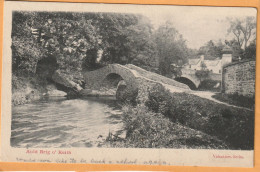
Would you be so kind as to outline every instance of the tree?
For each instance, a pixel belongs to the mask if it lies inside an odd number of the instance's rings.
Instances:
[[[245,49],[244,58],[247,59],[255,59],[256,57],[256,41],[252,41],[254,42],[251,42],[247,48]]]
[[[158,28],[155,33],[155,43],[157,47],[157,54],[159,61],[159,70],[162,75],[171,75],[171,64],[173,63],[177,64],[181,62],[183,64],[187,61],[188,53],[188,49],[186,45],[186,41],[185,41],[180,33],[174,28],[172,23],[170,22],[166,22],[166,23]]]
[[[225,42],[230,48],[231,46],[232,52],[232,59],[235,60],[239,60],[239,58],[242,58],[244,53],[244,52],[239,43],[236,39],[233,39],[229,41],[226,40]]]
[[[17,74],[32,74],[36,72],[36,67],[38,60],[44,57],[44,53],[45,53],[44,49],[38,44],[36,43],[34,38],[32,37],[31,28],[31,24],[33,20],[34,16],[34,13],[22,12],[14,12],[13,15],[12,36],[12,71]]]
[[[209,59],[211,60],[222,56],[222,50],[224,46],[220,40],[219,41],[216,46],[215,43],[211,40],[208,42],[203,46],[199,48],[199,50],[198,54],[203,54],[205,57],[205,59]]]
[[[153,28],[149,19],[143,16],[138,16],[138,24],[129,26],[126,30],[127,37],[127,41],[125,44],[126,48],[130,50],[128,54],[129,61],[128,62],[147,69],[151,70],[149,69],[157,66],[156,53],[156,46],[154,43],[152,38],[153,34],[152,30]]]
[[[255,17],[247,17],[243,19],[233,18],[228,18],[228,20],[230,24],[230,26],[228,30],[228,34],[232,33],[235,37],[236,40],[241,48],[243,47],[244,51],[246,49],[249,43],[248,43],[252,37],[253,36],[255,36],[256,28],[256,21]]]
[[[81,71],[83,67],[92,70],[101,66],[98,63],[104,64],[113,63],[122,63],[120,64],[130,63],[135,59],[139,59],[144,60],[145,65],[149,65],[151,54],[153,56],[151,38],[151,23],[141,15],[125,14],[103,13],[82,13],[60,12],[15,12],[14,15],[12,35],[13,65],[14,70],[18,69],[25,70],[35,73],[37,62],[43,58],[47,58],[52,57],[56,59],[60,70],[71,75],[81,75]],[[97,62],[99,52],[102,52],[102,58]]]

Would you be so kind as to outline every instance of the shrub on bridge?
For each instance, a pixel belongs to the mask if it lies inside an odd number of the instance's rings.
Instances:
[[[196,76],[201,79],[206,78],[209,76],[210,71],[207,69],[203,70],[197,70],[195,73]]]

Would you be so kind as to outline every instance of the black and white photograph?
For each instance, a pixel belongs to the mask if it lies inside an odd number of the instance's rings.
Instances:
[[[25,149],[24,153],[29,156],[50,149],[61,149],[60,154],[74,154],[69,149],[84,150],[96,149],[127,150],[186,150],[217,151],[209,156],[213,159],[237,160],[246,159],[242,153],[216,153],[220,151],[248,151],[250,155],[249,164],[253,164],[254,135],[255,85],[256,43],[256,9],[241,7],[210,7],[194,6],[93,4],[67,4],[66,8],[59,7],[60,3],[39,3],[21,2],[21,10],[15,2],[8,3],[17,5],[13,10],[9,10],[10,18],[7,37],[11,41],[5,44],[7,49],[4,58],[9,62],[5,70],[10,72],[9,81],[3,84],[11,83],[6,92],[10,93],[9,103],[3,107],[10,107],[10,114],[2,112],[2,116],[10,121],[8,140],[10,149]],[[36,8],[25,7],[34,3]]]

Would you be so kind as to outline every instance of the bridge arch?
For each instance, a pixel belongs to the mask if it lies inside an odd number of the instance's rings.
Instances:
[[[179,77],[175,78],[175,80],[184,84],[188,85],[190,89],[194,90],[198,88],[200,84],[200,82],[198,81],[196,81],[190,77],[184,76]]]
[[[101,83],[102,85],[110,87],[117,87],[119,82],[123,80],[124,80],[121,75],[114,73],[110,73],[106,75],[104,79]]]
[[[121,65],[115,64],[111,64],[99,69],[98,69],[94,71],[89,71],[84,73],[83,75],[85,79],[86,84],[86,88],[98,88],[102,86],[104,84],[109,81],[112,86],[114,83],[114,86],[120,82],[118,81],[124,80],[126,87],[126,89],[130,90],[135,91],[138,89],[138,84],[136,80],[136,78],[137,76],[129,69]]]

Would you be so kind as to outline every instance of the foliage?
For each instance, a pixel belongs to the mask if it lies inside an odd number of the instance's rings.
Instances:
[[[254,41],[250,43],[249,46],[246,47],[245,52],[243,57],[245,58],[243,59],[256,59],[256,41]]]
[[[206,78],[209,76],[210,71],[207,69],[202,70],[204,69],[200,70],[196,70],[195,75],[199,78],[201,79]]]
[[[237,60],[243,56],[244,52],[244,51],[239,44],[235,39],[233,39],[229,41],[226,40],[225,42],[230,48],[231,46],[232,52],[232,58],[233,60]]]
[[[211,40],[208,42],[203,46],[199,48],[198,53],[198,54],[202,54],[206,57],[204,58],[210,60],[221,57],[222,55],[222,50],[224,46],[221,41],[221,40],[216,44]]]
[[[214,98],[223,102],[224,102],[237,106],[249,108],[253,110],[254,110],[255,104],[255,97],[248,97],[241,95],[237,94],[239,93],[231,94],[218,93],[214,95],[213,94],[213,99]]]
[[[31,14],[25,13],[14,13],[13,17],[12,38],[12,68],[13,72],[15,72],[19,73],[18,69],[28,75],[29,74],[34,73],[36,72],[36,68],[37,62],[39,59],[43,58],[43,51],[42,47],[35,43],[35,42],[31,34],[31,31],[30,26],[27,22],[27,21],[31,22],[32,18]]]
[[[256,21],[254,17],[246,17],[242,18],[226,18],[229,23],[229,27],[226,34],[234,36],[229,40],[225,40],[225,44],[226,44],[232,48],[232,56],[233,60],[246,59],[255,58],[256,48]],[[211,39],[208,43],[198,49],[198,54],[203,54],[205,55],[205,59],[209,59],[209,60],[217,58],[222,56],[222,50],[224,46],[220,39],[217,43],[214,43]]]
[[[157,111],[161,114],[167,117],[173,121],[197,130],[202,131],[213,136],[217,137],[228,145],[230,149],[253,149],[254,141],[254,113],[248,110],[228,106],[221,104],[216,103],[207,99],[201,98],[197,96],[185,93],[171,93],[162,87],[159,89],[155,89],[157,93],[152,93],[149,100],[145,103],[148,107],[148,108],[155,112]],[[164,110],[159,110],[158,106],[154,108],[155,104],[161,105],[162,108]],[[162,106],[163,105],[168,105],[166,106]]]
[[[256,36],[256,21],[254,17],[246,17],[242,19],[234,18],[228,18],[229,23],[230,21],[230,26],[228,30],[228,33],[232,33],[235,37],[236,40],[241,48],[244,47],[243,49],[245,50],[248,45],[248,43],[252,36]]]
[[[256,57],[256,40],[253,40],[245,49],[245,50],[241,48],[238,42],[234,39],[233,39],[229,41],[226,41],[226,44],[229,45],[232,49],[232,56],[233,60],[246,59],[255,59]]]
[[[198,149],[225,149],[228,147],[221,141],[216,138],[199,131],[194,130],[188,127],[173,122],[163,115],[159,113],[155,113],[150,111],[144,106],[139,106],[135,107],[129,106],[123,106],[123,115],[124,127],[127,132],[125,138],[121,138],[117,137],[107,139],[108,145],[114,147],[123,147],[146,148],[180,148],[185,149],[189,148]]]
[[[128,14],[98,13],[86,13],[56,12],[52,13],[46,12],[14,12],[13,20],[12,35],[13,45],[12,43],[13,57],[13,71],[25,70],[35,74],[37,63],[40,59],[50,57],[55,57],[60,70],[70,74],[73,73],[80,75],[80,71],[85,67],[86,70],[92,70],[101,66],[100,64],[116,63],[130,63],[135,60],[140,62],[145,65],[150,65],[155,60],[151,60],[153,53],[153,45],[151,41],[151,26],[148,20],[142,16],[138,15]],[[97,63],[97,58],[100,58]]]
[[[166,116],[171,113],[171,108],[170,108],[174,102],[174,98],[173,100],[169,93],[169,92],[164,90],[162,86],[158,85],[154,86],[149,92],[148,99],[145,103],[145,104],[148,108],[150,110],[156,113],[160,113]]]
[[[229,21],[230,25],[228,30],[228,34],[231,34],[235,37],[225,43],[231,47],[233,51],[232,55],[234,60],[243,59],[254,59],[256,56],[256,21],[254,17],[246,17],[244,18],[239,18],[241,19],[235,18],[228,18],[227,20]]]
[[[166,22],[166,23],[158,28],[155,32],[155,43],[157,47],[159,63],[159,69],[161,74],[166,76],[171,74],[170,70],[172,62],[173,63],[177,64],[181,61],[183,65],[187,60],[188,54],[188,49],[186,45],[186,41],[185,41],[180,33],[174,28],[172,23],[168,22]]]

